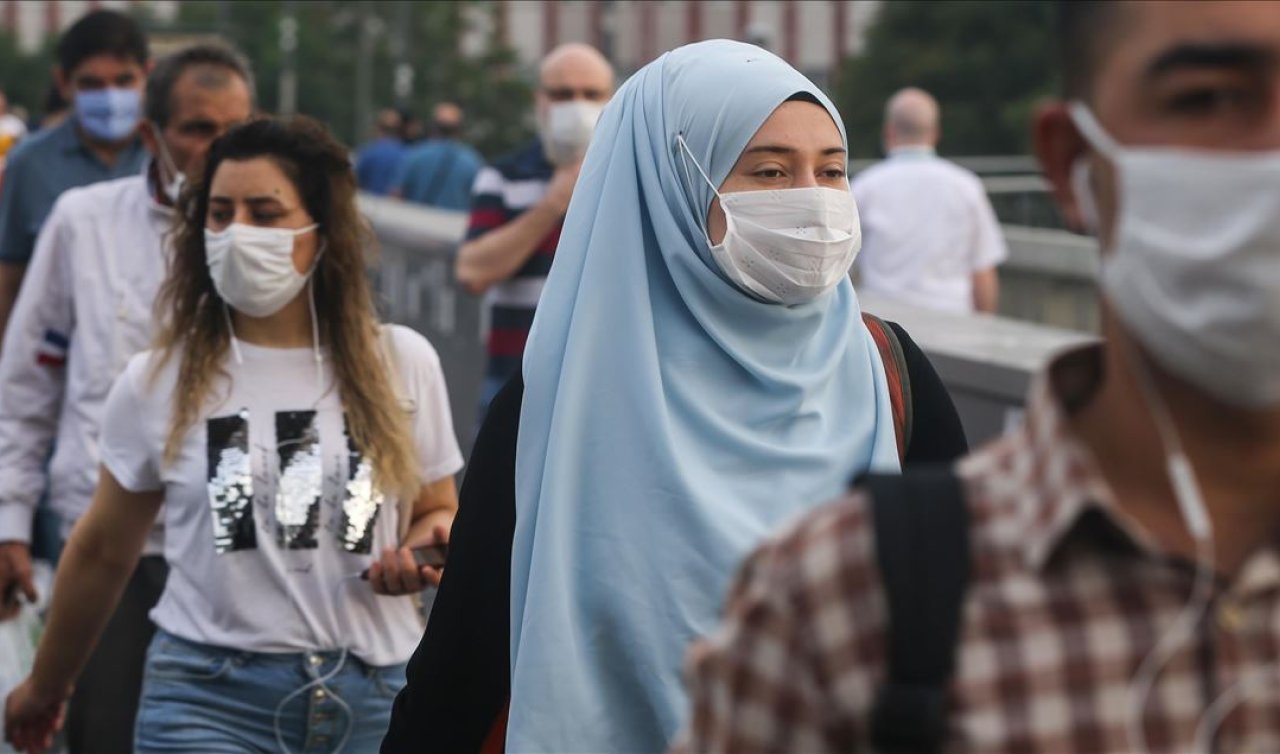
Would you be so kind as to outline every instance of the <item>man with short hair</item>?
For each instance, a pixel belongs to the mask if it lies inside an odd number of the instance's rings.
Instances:
[[[435,106],[429,138],[425,142],[410,148],[401,165],[390,194],[413,202],[448,210],[467,211],[471,201],[471,189],[477,173],[484,164],[478,152],[460,140],[463,122],[463,111],[455,103],[445,102]]]
[[[541,62],[539,86],[535,97],[539,138],[518,151],[479,171],[473,186],[469,229],[455,261],[457,283],[472,294],[487,294],[489,331],[487,341],[488,361],[481,393],[481,416],[500,388],[518,371],[540,293],[553,258],[563,220],[597,118],[612,93],[614,82],[612,66],[597,49],[575,42],[553,49]]]
[[[860,288],[869,293],[914,305],[958,313],[996,311],[998,300],[997,266],[1008,256],[1002,232],[981,181],[974,173],[937,156],[935,148],[939,138],[939,108],[935,99],[922,89],[908,88],[898,92],[887,102],[883,139],[888,158],[856,175],[851,185],[858,206],[862,231],[862,250],[857,260]]]
[[[152,158],[144,174],[69,190],[59,198],[37,240],[35,255],[15,308],[0,363],[0,591],[35,598],[28,545],[34,508],[47,482],[52,507],[61,515],[63,540],[90,504],[98,478],[98,421],[111,385],[131,356],[149,346],[153,330],[153,305],[166,271],[175,202],[189,176],[198,176],[210,143],[230,127],[251,117],[253,81],[247,63],[234,51],[218,45],[198,45],[161,59],[148,80],[142,138]],[[159,521],[119,605],[77,687],[68,711],[68,741],[72,752],[130,752],[146,648],[154,630],[147,615],[161,594],[167,571],[162,549],[162,525]]]
[[[406,147],[402,135],[404,120],[401,114],[392,108],[379,111],[375,124],[375,138],[358,151],[355,164],[355,171],[360,189],[376,195],[387,195],[394,188],[396,177],[399,172],[406,153]]]
[[[149,65],[147,38],[138,23],[124,14],[107,10],[88,13],[69,28],[58,42],[54,78],[64,99],[71,103],[75,115],[57,126],[31,136],[8,155],[0,195],[0,343],[35,245],[36,237],[56,199],[69,188],[137,174],[145,162],[146,152],[136,132],[142,113],[142,92]]]
[[[1035,123],[1036,151],[1062,213],[1074,226],[1094,231],[1102,244],[1103,342],[1064,353],[1051,362],[1031,389],[1024,428],[970,455],[945,475],[877,479],[864,488],[798,522],[748,560],[730,597],[725,626],[690,654],[691,723],[684,751],[726,751],[1181,752],[1280,751],[1280,621],[1280,166],[1280,5],[1248,2],[1076,2],[1060,2],[1067,101],[1044,106]]]

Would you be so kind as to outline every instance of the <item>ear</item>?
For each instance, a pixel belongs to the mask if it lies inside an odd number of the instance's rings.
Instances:
[[[55,65],[52,70],[53,79],[63,100],[70,106],[73,104],[70,82],[65,71],[59,65]]]
[[[1050,183],[1056,204],[1070,227],[1080,232],[1084,232],[1085,226],[1079,203],[1071,181],[1072,167],[1089,149],[1088,144],[1080,134],[1070,116],[1065,102],[1055,101],[1039,106],[1034,121],[1033,134],[1034,150],[1046,178]]]
[[[155,131],[153,123],[150,120],[144,119],[138,124],[138,133],[147,151],[153,156],[159,156],[158,134]]]

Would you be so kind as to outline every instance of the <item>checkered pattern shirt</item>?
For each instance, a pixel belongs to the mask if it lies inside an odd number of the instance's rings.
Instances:
[[[949,752],[1133,752],[1126,730],[1135,709],[1128,690],[1139,665],[1188,602],[1195,578],[1192,564],[1161,552],[1138,526],[1120,511],[1089,450],[1071,434],[1065,415],[1096,386],[1102,362],[1096,345],[1061,356],[1033,387],[1023,428],[966,458],[958,467],[970,505],[973,570],[965,602],[949,718]],[[725,623],[716,635],[694,647],[689,658],[691,721],[675,747],[679,752],[869,752],[869,713],[886,669],[886,600],[881,588],[867,498],[857,492],[808,516],[758,550],[746,563],[730,595]],[[1213,736],[1213,752],[1280,752],[1280,558],[1274,548],[1255,552],[1232,582],[1221,584],[1194,637],[1179,645],[1157,680],[1142,715],[1151,752],[1191,752],[1203,712],[1225,692],[1239,698]]]

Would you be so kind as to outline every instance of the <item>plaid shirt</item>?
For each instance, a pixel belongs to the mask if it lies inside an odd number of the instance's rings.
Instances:
[[[1132,752],[1125,730],[1132,713],[1128,687],[1141,662],[1188,602],[1195,577],[1193,564],[1164,554],[1117,505],[1089,450],[1071,434],[1065,415],[1096,387],[1101,368],[1101,347],[1091,346],[1063,355],[1033,387],[1024,428],[964,459],[958,466],[970,507],[973,569],[965,606],[951,696],[949,752]],[[689,653],[692,718],[676,749],[685,752],[867,752],[869,712],[885,671],[885,598],[881,588],[866,497],[857,492],[808,516],[751,556],[731,592],[724,627]],[[1213,751],[1280,752],[1280,557],[1274,548],[1256,552],[1232,582],[1220,585],[1196,637],[1179,645],[1157,680],[1145,711],[1145,730],[1151,752],[1190,751],[1203,711],[1229,688],[1241,698],[1216,731]]]

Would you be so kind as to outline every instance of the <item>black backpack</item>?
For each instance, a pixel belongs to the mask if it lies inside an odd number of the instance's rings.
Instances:
[[[873,751],[889,754],[940,752],[944,748],[948,727],[948,691],[954,672],[965,590],[970,576],[969,515],[961,484],[951,468],[923,468],[898,475],[866,475],[858,482],[871,496],[877,556],[888,607],[886,638],[886,675],[872,708],[870,734]]]

